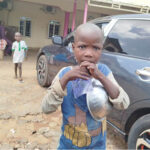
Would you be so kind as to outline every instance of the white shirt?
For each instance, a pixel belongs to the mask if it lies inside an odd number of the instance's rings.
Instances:
[[[14,51],[13,58],[13,63],[22,63],[24,60],[25,54],[26,49],[27,51],[27,46],[25,42],[26,41],[21,41],[19,42],[15,41],[12,46],[12,51]]]

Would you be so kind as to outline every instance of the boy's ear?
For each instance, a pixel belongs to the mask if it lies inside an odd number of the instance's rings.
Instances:
[[[75,47],[75,43],[72,43],[72,48],[74,52]]]

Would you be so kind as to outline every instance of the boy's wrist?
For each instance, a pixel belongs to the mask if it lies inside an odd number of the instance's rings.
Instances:
[[[103,75],[104,74],[99,71],[98,75],[98,79],[101,83],[104,79],[106,77]]]
[[[67,84],[69,80],[68,76],[66,75],[64,75],[60,80],[61,86],[63,90],[65,89]]]

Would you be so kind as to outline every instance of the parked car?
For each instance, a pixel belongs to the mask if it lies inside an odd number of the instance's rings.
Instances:
[[[130,15],[125,15],[111,16],[102,18],[98,18],[94,20],[89,21],[99,26],[104,32],[104,48],[100,62],[101,62],[109,66],[118,82],[128,94],[130,98],[131,104],[127,110],[117,110],[114,108],[111,114],[108,118],[108,124],[112,126],[127,142],[129,149],[150,149],[150,14],[134,14]],[[42,86],[49,86],[52,80],[60,68],[69,65],[75,64],[75,62],[71,48],[69,45],[74,41],[74,31],[65,38],[59,36],[55,36],[51,39],[54,41],[52,45],[43,47],[39,52],[37,58],[37,75],[38,83]]]

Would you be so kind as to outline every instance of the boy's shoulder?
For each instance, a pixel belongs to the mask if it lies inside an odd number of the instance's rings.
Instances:
[[[112,72],[110,68],[105,64],[101,63],[98,63],[97,65],[99,70],[106,76],[110,75],[108,74]]]
[[[16,44],[17,42],[18,41],[14,41],[13,44]]]
[[[23,40],[19,41],[22,43],[25,43],[25,41]]]
[[[59,72],[59,78],[62,78],[67,72],[71,70],[72,66],[66,66],[68,67],[63,67]]]

